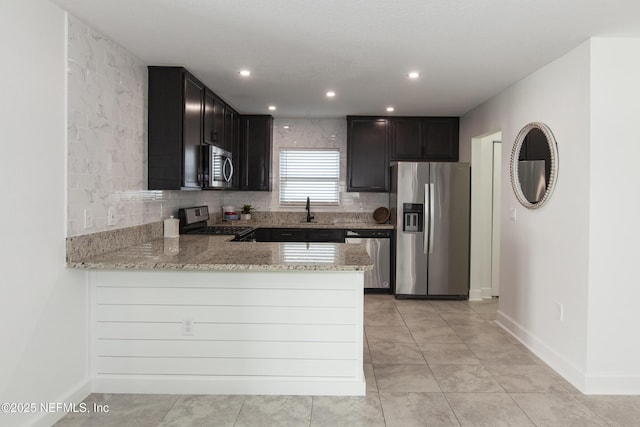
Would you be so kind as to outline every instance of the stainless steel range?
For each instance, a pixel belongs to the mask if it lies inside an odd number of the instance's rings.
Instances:
[[[179,209],[178,216],[180,220],[180,234],[222,235],[234,235],[236,240],[241,240],[252,233],[254,231],[253,227],[245,226],[207,226],[207,221],[210,219],[207,205],[197,207],[183,208]]]

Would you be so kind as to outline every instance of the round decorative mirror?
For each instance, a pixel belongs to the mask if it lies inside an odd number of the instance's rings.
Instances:
[[[520,203],[530,209],[535,209],[544,205],[549,199],[554,188],[558,172],[558,153],[556,141],[549,127],[542,123],[533,122],[524,126],[517,135],[511,155],[510,168],[511,181],[514,192]]]

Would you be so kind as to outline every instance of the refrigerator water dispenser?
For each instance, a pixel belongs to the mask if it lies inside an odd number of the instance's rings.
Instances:
[[[403,232],[414,232],[418,233],[423,232],[424,204],[403,203]]]

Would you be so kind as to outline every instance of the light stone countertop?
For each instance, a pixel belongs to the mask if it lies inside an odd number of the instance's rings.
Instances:
[[[314,243],[282,242],[277,243],[255,242],[229,242],[234,236],[216,236],[182,235],[177,238],[160,238],[90,258],[66,263],[71,268],[113,270],[188,270],[211,271],[279,271],[287,270],[326,271],[367,271],[373,269],[373,262],[361,245],[336,243]]]

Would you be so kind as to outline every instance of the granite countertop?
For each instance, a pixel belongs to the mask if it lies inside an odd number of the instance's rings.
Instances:
[[[287,242],[272,243],[260,242],[230,242],[233,236],[182,235],[177,238],[160,238],[90,258],[67,262],[69,267],[87,269],[184,270],[217,271],[272,271],[295,270],[320,271],[363,271],[372,270],[373,262],[361,245],[334,243],[309,243]]]

